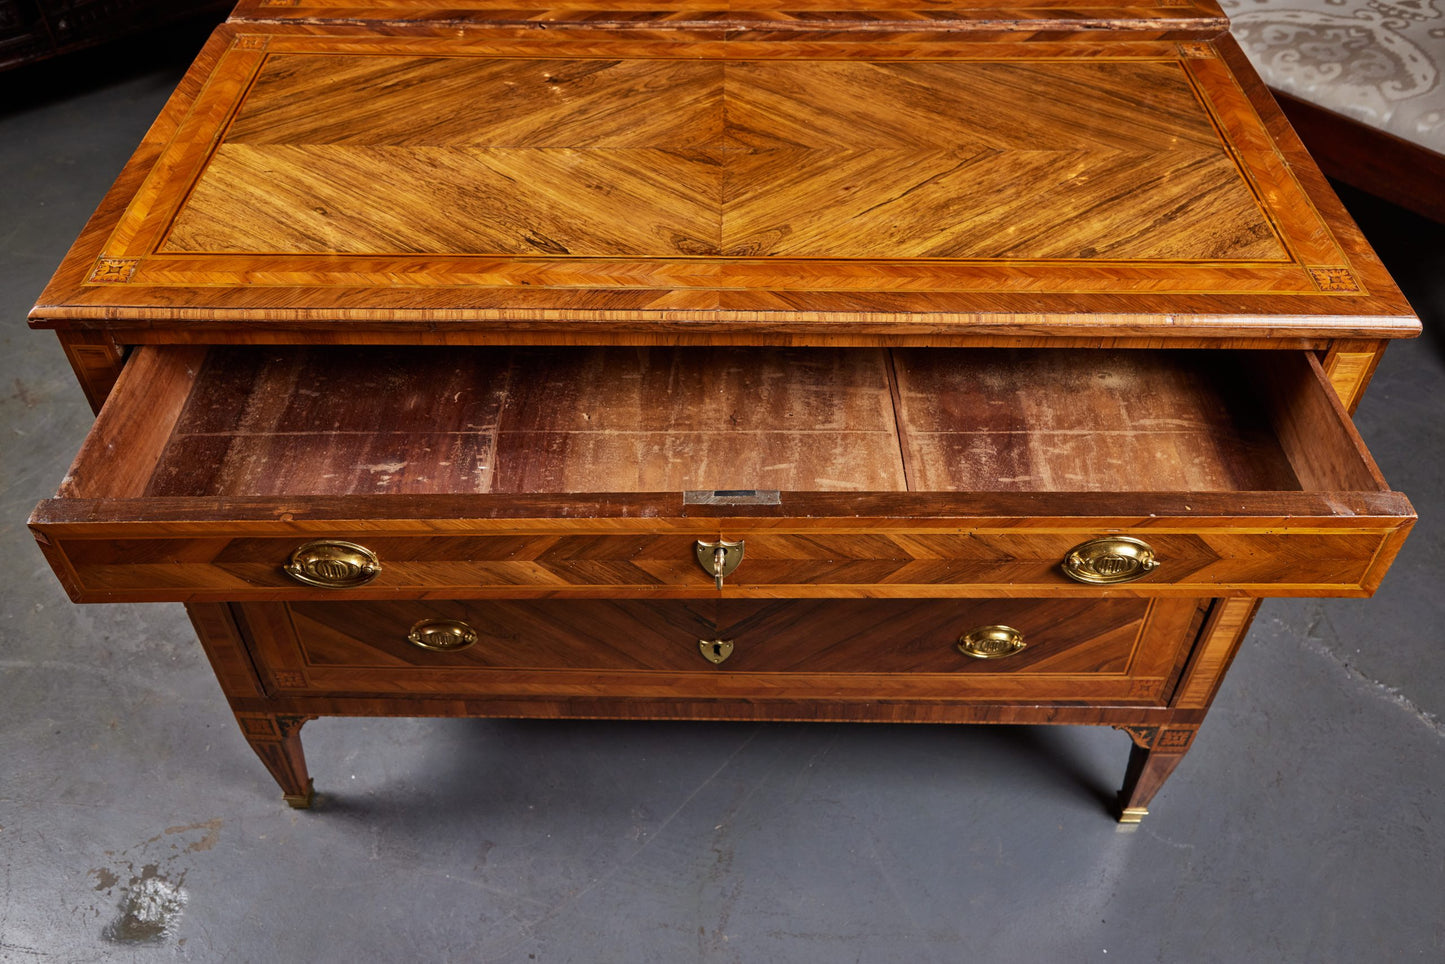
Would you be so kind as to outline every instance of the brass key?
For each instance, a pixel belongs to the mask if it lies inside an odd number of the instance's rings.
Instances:
[[[724,567],[727,561],[727,550],[720,546],[714,549],[713,558],[713,573],[715,577],[716,587],[719,591],[723,588],[724,576]]]
[[[735,571],[742,560],[744,552],[744,541],[731,542],[724,540],[709,542],[698,540],[695,547],[696,558],[703,569],[714,576],[717,590],[722,590],[725,577]]]

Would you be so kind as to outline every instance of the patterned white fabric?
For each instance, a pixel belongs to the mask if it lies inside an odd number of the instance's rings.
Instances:
[[[1445,155],[1445,19],[1445,0],[1220,0],[1232,22],[1232,31],[1268,85]]]

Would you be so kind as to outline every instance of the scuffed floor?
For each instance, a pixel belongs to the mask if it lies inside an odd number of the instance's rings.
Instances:
[[[1139,829],[1118,828],[1103,809],[1123,773],[1128,739],[1109,730],[322,719],[304,730],[320,800],[312,813],[291,811],[241,738],[178,606],[70,606],[23,527],[32,504],[53,492],[91,418],[52,335],[24,328],[26,310],[178,78],[201,36],[186,31],[0,78],[0,477],[0,962],[369,960],[642,962],[1439,960],[1445,953],[1445,727],[1445,230],[1350,193],[1347,200],[1427,321],[1427,337],[1392,347],[1356,420],[1390,482],[1411,496],[1422,519],[1375,600],[1281,601],[1266,605],[1198,742]]]

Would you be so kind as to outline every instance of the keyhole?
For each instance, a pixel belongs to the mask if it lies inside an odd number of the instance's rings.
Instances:
[[[715,665],[719,665],[728,659],[734,651],[734,644],[732,640],[717,639],[713,640],[699,640],[699,650],[703,658]]]

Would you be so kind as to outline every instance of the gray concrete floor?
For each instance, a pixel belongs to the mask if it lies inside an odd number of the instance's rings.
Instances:
[[[1391,348],[1357,421],[1389,480],[1412,497],[1422,519],[1375,600],[1285,601],[1266,605],[1196,746],[1138,830],[1117,828],[1102,806],[1122,775],[1128,740],[1108,729],[320,720],[304,731],[321,801],[312,813],[291,812],[239,735],[179,606],[71,606],[23,527],[32,504],[53,492],[90,419],[52,335],[25,329],[26,311],[200,43],[185,30],[124,51],[102,51],[0,79],[0,714],[0,961],[687,961],[1438,961],[1445,957],[1445,678],[1443,552],[1445,548],[1445,230],[1357,195],[1346,199],[1426,320],[1427,337]]]

